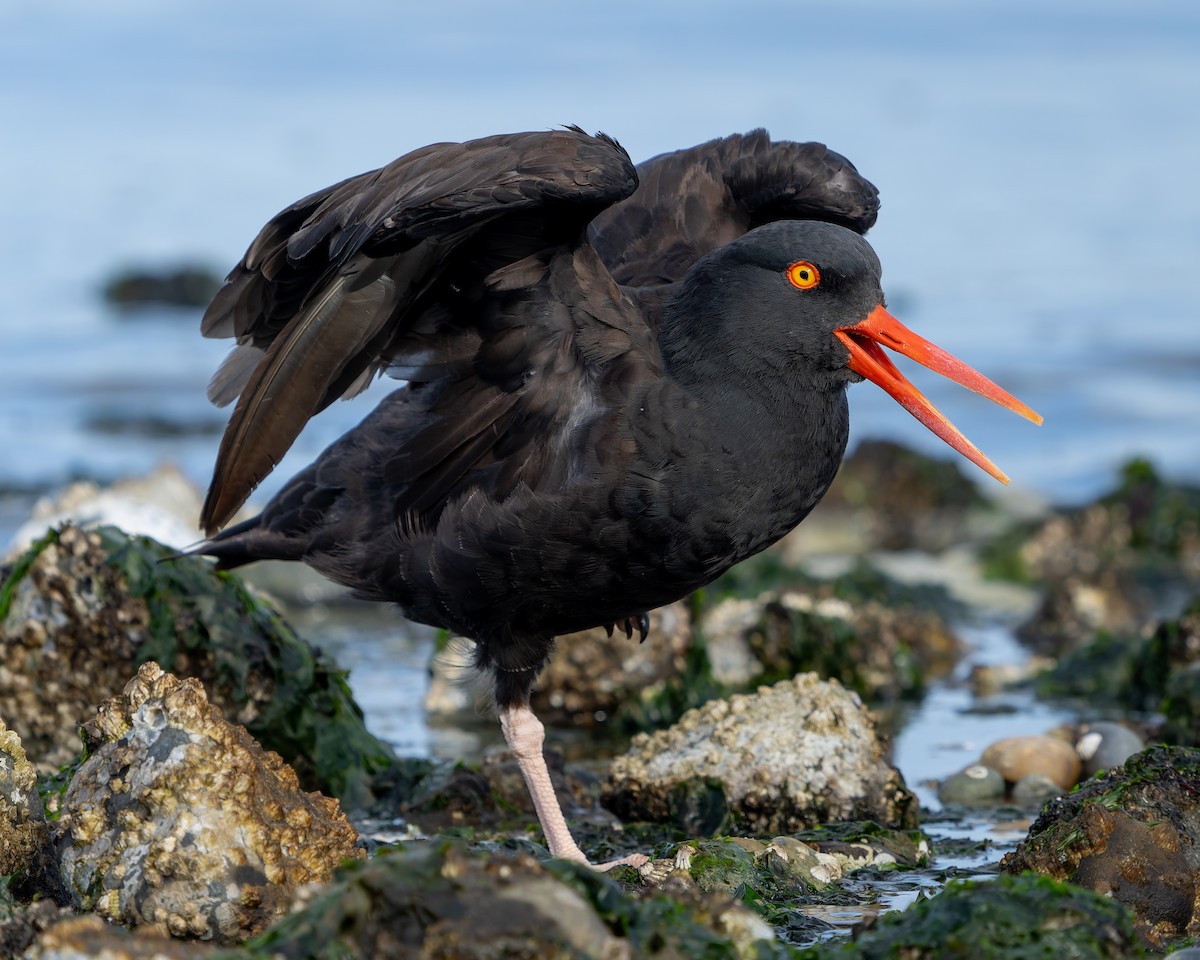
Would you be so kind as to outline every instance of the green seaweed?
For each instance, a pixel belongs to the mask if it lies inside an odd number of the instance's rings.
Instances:
[[[47,547],[59,541],[58,530],[52,528],[30,545],[12,565],[8,571],[0,588],[0,623],[6,619],[18,586],[38,557]]]

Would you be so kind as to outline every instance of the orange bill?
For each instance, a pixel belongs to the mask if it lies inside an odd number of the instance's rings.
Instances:
[[[1003,389],[955,357],[908,329],[879,305],[862,321],[836,330],[835,334],[850,352],[849,368],[879,386],[942,440],[1000,482],[1007,484],[1010,480],[936,408],[896,367],[880,347],[885,346],[960,384],[1039,425],[1043,422],[1043,418]]]

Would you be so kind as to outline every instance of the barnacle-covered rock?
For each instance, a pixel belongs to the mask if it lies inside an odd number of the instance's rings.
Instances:
[[[46,842],[47,830],[36,786],[37,779],[34,767],[27,759],[17,732],[8,729],[4,720],[0,717],[0,877],[26,873],[31,868],[38,852]]]
[[[295,773],[275,754],[264,751],[243,728],[227,723],[194,679],[180,680],[147,662],[119,696],[104,703],[85,729],[92,751],[73,779],[64,799],[58,850],[62,879],[77,906],[127,924],[162,924],[175,935],[229,941],[252,936],[285,912],[301,885],[328,880],[342,860],[359,856],[356,835],[334,799],[300,791]]]
[[[366,731],[341,670],[299,638],[269,604],[252,594],[235,575],[215,572],[211,563],[197,557],[184,557],[148,538],[130,536],[111,526],[89,531],[67,525],[38,539],[0,579],[0,714],[21,718],[24,747],[38,767],[50,770],[72,761],[79,754],[78,727],[102,699],[117,695],[139,665],[152,659],[178,675],[198,678],[229,721],[245,725],[256,738],[292,763],[308,788],[319,788],[357,806],[371,802],[371,778],[394,760],[390,749]]]
[[[737,695],[688,712],[671,729],[635,737],[629,752],[613,761],[603,801],[625,820],[672,821],[694,836],[737,825],[755,833],[789,832],[834,820],[868,819],[891,825],[916,826],[916,805],[899,772],[887,762],[871,716],[858,698],[835,681],[822,681],[814,674],[804,674],[747,695]]]

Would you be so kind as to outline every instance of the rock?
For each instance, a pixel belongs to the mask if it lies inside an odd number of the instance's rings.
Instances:
[[[1169,686],[1180,671],[1200,662],[1200,595],[1194,597],[1179,616],[1159,621],[1133,655],[1127,702],[1132,709],[1158,710],[1163,709]],[[1184,739],[1184,744],[1193,744],[1194,740]]]
[[[844,954],[853,960],[884,960],[891,957],[907,960],[948,960],[952,958],[1005,957],[1074,958],[1078,960],[1125,960],[1145,955],[1126,910],[1118,903],[1090,891],[1034,876],[1004,876],[985,882],[951,881],[940,894],[916,901],[903,912],[889,912],[863,932]]]
[[[943,780],[938,787],[937,795],[940,802],[947,805],[988,805],[998,803],[1004,799],[1006,786],[1004,778],[995,770],[982,764],[974,764]]]
[[[1146,622],[1152,611],[1151,601],[1137,582],[1123,573],[1106,570],[1097,572],[1094,580],[1085,580],[1075,576],[1059,581],[1050,581],[1046,584],[1044,597],[1033,615],[1016,629],[1017,636],[1027,646],[1038,654],[1053,657],[1060,657],[1085,647],[1100,633],[1126,633],[1135,631]]]
[[[1031,870],[1087,887],[1127,905],[1134,913],[1138,931],[1157,948],[1176,938],[1200,932],[1196,906],[1200,880],[1200,750],[1156,745],[1130,758],[1124,766],[1093,777],[1071,793],[1051,801],[1031,827],[1027,838],[1002,860],[1002,870],[1009,873]]]
[[[1200,745],[1200,661],[1178,669],[1169,677],[1162,707],[1166,720],[1162,732],[1162,739],[1169,743],[1191,746]]]
[[[1012,792],[1012,798],[1015,804],[1024,807],[1040,807],[1046,802],[1062,794],[1064,790],[1055,780],[1041,773],[1032,773],[1023,777],[1014,784]]]
[[[124,310],[154,306],[165,306],[201,308],[207,305],[221,285],[220,278],[209,269],[197,266],[186,265],[170,268],[138,268],[122,271],[106,282],[103,289],[104,301]]]
[[[37,870],[39,855],[47,843],[48,832],[42,807],[37,790],[37,778],[35,769],[26,756],[17,733],[8,729],[0,716],[0,877],[28,874]]]
[[[710,957],[714,960],[784,956],[769,926],[753,912],[723,894],[705,894],[694,886],[676,885],[670,897],[656,891],[631,899],[612,878],[563,860],[540,864],[526,853],[473,853],[458,842],[440,839],[388,850],[366,862],[350,865],[331,885],[313,894],[307,903],[279,922],[266,936],[247,945],[239,955],[248,958],[323,956],[383,957],[402,956],[491,960],[503,957],[554,958]]]
[[[51,928],[60,921],[73,919],[76,915],[69,908],[61,907],[52,899],[37,899],[27,905],[15,902],[8,896],[8,885],[0,879],[0,958],[29,957],[27,951],[42,932]],[[97,955],[93,950],[80,950],[69,955],[69,960],[79,960]]]
[[[838,584],[822,584],[765,592],[753,600],[729,598],[706,610],[701,628],[716,679],[735,689],[746,689],[749,683],[764,685],[808,670],[839,681],[868,700],[887,702],[919,696],[928,677],[947,674],[962,653],[962,644],[938,613],[901,604],[886,604],[874,599],[848,600],[838,594]]]
[[[140,664],[152,658],[173,672],[199,678],[230,721],[246,725],[254,736],[294,765],[307,787],[320,787],[357,806],[369,803],[371,778],[394,761],[391,749],[367,732],[342,673],[328,659],[301,640],[270,605],[251,594],[235,575],[215,573],[211,564],[197,557],[183,557],[147,538],[130,537],[113,528],[85,531],[68,525],[39,539],[5,574],[0,594],[0,716],[21,717],[23,745],[35,764],[49,770],[71,762],[79,752],[78,726],[100,700],[118,694]]]
[[[1062,513],[997,543],[991,550],[990,567],[1045,586],[1048,594],[1043,608],[1018,633],[1039,652],[1061,655],[1091,641],[1098,632],[1138,631],[1154,617],[1171,616],[1179,609],[1184,587],[1200,585],[1200,488],[1165,484],[1145,461],[1134,461],[1124,466],[1118,488],[1094,503]]]
[[[688,676],[688,657],[692,642],[689,614],[685,603],[679,602],[650,613],[650,633],[642,643],[635,624],[631,638],[618,623],[611,638],[603,627],[559,638],[554,656],[539,678],[532,693],[532,705],[538,716],[551,725],[597,726],[613,720],[622,728],[635,730],[676,720],[682,711],[669,703],[680,700],[682,678]]]
[[[845,869],[835,856],[821,852],[794,837],[777,837],[769,841],[743,837],[724,837],[689,841],[676,846],[670,856],[652,860],[638,869],[639,880],[651,887],[692,886],[701,891],[743,895],[748,891],[759,902],[775,902],[826,889],[842,878]]]
[[[1138,734],[1121,724],[1104,721],[1083,724],[1077,732],[1075,748],[1082,761],[1084,777],[1089,777],[1102,770],[1107,770],[1122,765],[1128,758],[1144,749],[1144,742]]]
[[[328,881],[344,859],[359,857],[356,834],[333,799],[301,792],[295,773],[276,754],[264,752],[243,728],[227,723],[194,679],[181,680],[146,662],[119,697],[106,701],[85,729],[91,745],[88,756],[73,777],[65,797],[59,828],[59,865],[64,883],[77,906],[126,925],[163,924],[173,935],[232,942],[256,934],[287,910],[301,885]]]
[[[727,821],[754,833],[787,833],[830,820],[873,819],[889,825],[915,826],[916,806],[899,773],[886,762],[870,716],[857,698],[837,683],[806,674],[748,694],[709,703],[684,715],[671,729],[635,737],[628,753],[614,760],[602,794],[603,802],[625,820],[671,821],[693,836],[714,832]]]
[[[49,927],[36,938],[22,956],[23,960],[82,960],[88,956],[106,960],[191,960],[212,956],[216,948],[212,945],[180,940],[150,928],[132,932],[107,922],[94,915],[68,917]]]
[[[1052,736],[1034,736],[1006,737],[985,749],[981,758],[981,763],[997,771],[1008,783],[1015,783],[1032,774],[1040,774],[1052,781],[1062,790],[1069,790],[1077,783],[1082,769],[1081,761],[1070,744]]]

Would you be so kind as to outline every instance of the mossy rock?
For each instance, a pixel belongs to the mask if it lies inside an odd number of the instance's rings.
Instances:
[[[770,929],[752,913],[724,896],[696,895],[681,900],[659,894],[631,897],[616,880],[579,865],[557,860],[541,864],[525,853],[472,851],[460,842],[437,839],[383,852],[368,862],[347,867],[340,877],[265,934],[241,948],[216,955],[224,960],[416,956],[472,958],[580,958],[625,956],[675,958],[781,958],[792,956],[790,949],[771,939]]]
[[[371,780],[395,762],[391,749],[368,732],[342,672],[330,659],[301,640],[272,606],[251,592],[237,575],[216,572],[209,561],[182,555],[146,537],[128,535],[112,526],[90,531],[68,526],[49,532],[20,557],[0,589],[0,652],[11,675],[0,691],[0,712],[20,722],[28,753],[41,765],[67,763],[78,750],[77,726],[101,700],[118,694],[140,665],[153,659],[169,672],[198,678],[229,721],[243,724],[266,748],[277,752],[295,768],[306,789],[322,789],[353,807],[371,802]]]
[[[1138,930],[1148,941],[1161,946],[1193,930],[1200,917],[1195,916],[1200,859],[1200,750],[1159,744],[1134,755],[1124,765],[1093,777],[1074,791],[1047,804],[1022,843],[1002,860],[1002,869],[1009,873],[1032,871],[1094,889],[1128,905],[1134,912]]]
[[[1028,960],[1123,960],[1146,956],[1125,907],[1103,896],[1043,877],[1026,875],[983,882],[952,881],[942,892],[909,906],[903,913],[890,913],[839,953],[809,952],[808,957],[835,956],[858,960]]]

